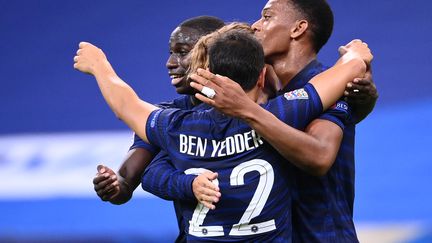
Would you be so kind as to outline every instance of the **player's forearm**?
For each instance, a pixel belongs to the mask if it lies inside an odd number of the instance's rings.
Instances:
[[[310,82],[314,87],[320,97],[323,106],[323,110],[325,110],[335,103],[342,95],[345,89],[347,83],[351,81],[355,78],[364,76],[366,69],[366,65],[364,61],[360,59],[353,59],[346,61],[340,60],[333,66],[327,70],[315,76]]]
[[[148,142],[145,129],[147,120],[151,112],[158,108],[140,99],[131,87],[117,76],[110,64],[107,62],[95,69],[94,74],[102,94],[107,103],[118,118],[125,122],[128,126],[138,134],[144,141]]]
[[[286,159],[304,171],[314,175],[322,175],[327,169],[327,165],[332,163],[335,155],[326,150],[326,145],[316,138],[292,127],[286,124],[280,120],[271,113],[257,105],[249,114],[248,117],[244,117],[246,122],[261,136],[268,142]],[[318,154],[321,156],[316,156]]]
[[[119,179],[120,190],[118,195],[110,200],[111,203],[116,204],[121,204],[125,203],[130,200],[135,190],[141,182],[141,177],[144,172],[146,168],[150,163],[154,157],[154,153],[145,148],[139,147],[141,148],[135,148],[130,150],[118,170],[117,175],[118,181]]]
[[[190,201],[195,199],[192,189],[192,183],[196,176],[194,175],[185,175],[184,172],[180,171],[176,169],[168,163],[161,163],[156,166],[151,167],[145,171],[142,177],[142,188],[146,191],[156,196],[166,200],[186,200]]]
[[[141,137],[144,141],[148,142],[146,135],[146,123],[150,112],[158,108],[139,99],[138,97],[131,87],[118,77],[102,50],[87,42],[80,42],[77,54],[74,58],[74,68],[85,73],[92,74],[96,79],[99,87],[106,101],[117,117],[122,120]]]
[[[101,92],[103,96],[107,103],[118,118],[122,119],[124,115],[124,104],[129,100],[133,101],[136,99],[136,95],[133,91],[125,82],[120,79],[112,68],[110,64],[106,61],[103,65],[99,65],[99,67],[95,68],[94,75],[96,79]]]

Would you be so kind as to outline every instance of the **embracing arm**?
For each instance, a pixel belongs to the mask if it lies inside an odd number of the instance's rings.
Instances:
[[[343,136],[343,131],[339,126],[332,122],[321,119],[315,119],[308,125],[304,132],[294,128],[288,125],[269,112],[260,107],[254,111],[254,115],[247,118],[244,120],[268,142],[285,158],[301,169],[313,175],[319,176],[323,175],[329,170],[335,159]]]
[[[242,118],[281,154],[285,158],[301,169],[313,175],[320,176],[325,174],[331,167],[337,155],[343,135],[342,128],[332,122],[321,119],[315,119],[309,124],[304,132],[294,128],[286,124],[271,113],[260,106],[255,106],[248,109],[247,115]]]
[[[201,95],[197,94],[197,98],[208,104],[214,106],[226,114],[238,117],[244,120],[271,144],[278,152],[295,165],[309,173],[316,175],[324,175],[333,163],[341,142],[342,136],[342,129],[336,125],[320,119],[312,122],[306,129],[307,133],[298,130],[286,124],[275,116],[248,98],[237,83],[225,77],[214,75],[205,70],[200,70],[199,74],[192,77],[200,84],[192,83],[193,87],[201,90],[203,84],[216,90],[216,95],[213,99],[209,99]],[[351,58],[357,52],[351,53],[355,50],[349,49],[348,55],[343,57],[330,69],[314,77],[311,81],[321,99],[324,110],[335,103],[342,94],[347,83],[356,77],[363,76],[366,69],[366,63],[360,58]],[[364,56],[370,62],[372,56],[366,46],[360,46],[360,48],[366,48]]]
[[[311,174],[319,176],[325,174],[330,168],[334,162],[342,140],[343,134],[342,128],[332,122],[322,119],[316,119],[310,123],[304,132],[294,129],[278,119],[273,115],[260,107],[256,106],[249,115],[249,117],[242,117],[282,155],[300,168]],[[372,56],[367,48],[362,55],[361,49],[365,47],[360,42],[360,55],[365,59],[353,58],[349,55],[357,54],[357,50],[344,49],[343,51],[347,51],[338,61],[335,65],[328,70],[315,76],[310,82],[315,88],[321,99],[323,110],[327,109],[337,101],[344,91],[346,84],[357,77],[363,77],[366,71],[366,65],[370,63]],[[346,48],[351,48],[352,41]]]
[[[146,191],[166,200],[197,200],[209,208],[214,209],[213,203],[217,203],[221,195],[220,194],[218,186],[214,185],[211,181],[217,178],[217,173],[207,171],[199,175],[193,175],[189,174],[187,175],[182,171],[176,169],[172,164],[168,155],[162,151],[161,151],[152,163],[151,163],[142,176],[142,188]]]
[[[196,176],[192,175],[185,175],[183,171],[176,169],[171,162],[167,152],[161,151],[150,164],[147,169],[143,173],[141,178],[142,188],[147,191],[163,199],[168,200],[193,200],[193,194],[191,188],[192,182]]]
[[[134,91],[129,85],[119,78],[110,64],[102,50],[89,43],[81,42],[77,54],[74,58],[74,68],[82,72],[93,75],[96,79],[101,92],[109,106],[116,116],[124,122],[141,137],[144,141],[148,142],[146,134],[146,123],[150,113],[158,108],[140,99]]]

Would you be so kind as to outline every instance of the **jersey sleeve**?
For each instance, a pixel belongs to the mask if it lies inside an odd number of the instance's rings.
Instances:
[[[146,126],[146,134],[148,139],[151,144],[163,149],[167,150],[167,141],[166,134],[167,128],[171,120],[175,118],[177,113],[181,113],[181,110],[177,109],[159,109],[151,112],[147,121]]]
[[[285,93],[269,101],[264,107],[267,110],[273,114],[279,119],[283,121],[287,124],[297,129],[303,130],[312,120],[316,118],[322,113],[323,109],[322,105],[321,100],[313,85],[307,83],[303,88],[288,92]]]
[[[336,124],[343,130],[345,129],[345,125],[350,122],[352,117],[351,114],[351,110],[349,106],[346,101],[340,100],[338,102],[324,112],[318,119],[322,119],[330,121]]]
[[[147,191],[157,196],[166,200],[195,200],[192,188],[192,183],[196,176],[194,175],[187,175],[182,171],[176,169],[171,162],[169,156],[165,151],[161,151],[146,169],[142,177],[142,188]]]

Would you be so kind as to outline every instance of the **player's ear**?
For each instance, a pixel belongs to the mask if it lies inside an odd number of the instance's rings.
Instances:
[[[291,33],[291,38],[293,38],[294,39],[299,37],[305,33],[308,28],[308,21],[306,20],[297,20],[293,27],[292,26]]]
[[[264,89],[265,84],[266,68],[266,67],[265,65],[260,73],[259,78],[258,76],[257,86],[262,89],[263,87]]]

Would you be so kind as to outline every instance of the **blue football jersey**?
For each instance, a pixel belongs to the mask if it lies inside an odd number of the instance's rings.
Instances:
[[[326,175],[320,177],[312,176],[298,168],[294,168],[295,188],[292,213],[293,215],[293,242],[303,242],[307,243],[312,242],[324,242],[333,243],[337,242],[346,243],[358,242],[353,220],[354,186],[355,171],[354,154],[355,123],[348,105],[345,101],[340,100],[332,107],[331,107],[318,118],[328,120],[340,126],[343,131],[343,139],[335,161],[333,165]],[[283,93],[303,86],[316,75],[328,69],[317,61],[314,60],[292,79],[282,92]]]
[[[185,222],[188,241],[219,241],[290,242],[292,235],[291,220],[292,182],[292,165],[281,157],[277,152],[243,121],[222,114],[212,108],[190,111],[175,109],[162,109],[152,112],[147,123],[147,135],[150,142],[167,152],[171,158],[174,166],[186,174],[199,174],[206,170],[217,172],[219,176],[214,182],[219,186],[222,196],[215,210],[210,210],[195,202],[181,201],[180,206]],[[322,112],[322,104],[313,86],[308,84],[304,88],[286,93],[268,102],[264,107],[284,122],[298,129],[303,129]]]

